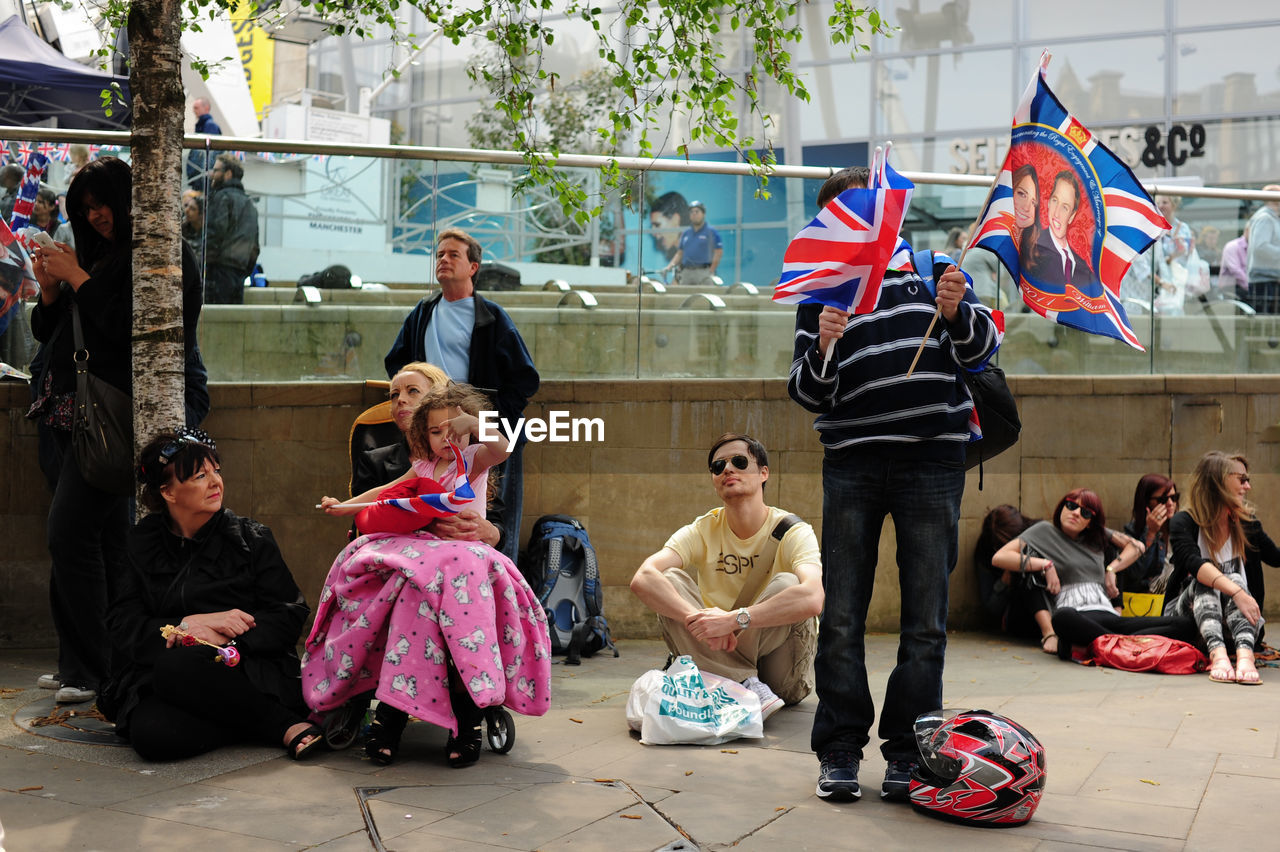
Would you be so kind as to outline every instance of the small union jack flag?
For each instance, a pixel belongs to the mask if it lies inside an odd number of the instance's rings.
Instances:
[[[48,160],[56,157],[58,148],[57,143],[43,142],[37,146],[37,151]]]
[[[18,159],[25,165],[30,157],[35,151],[31,142],[25,141],[20,141],[18,149]]]
[[[12,231],[19,234],[22,229],[28,226],[34,204],[48,160],[45,156],[37,152],[33,152],[27,162],[25,175],[20,187],[17,199],[14,205],[9,224]]]
[[[873,312],[878,300],[882,278],[891,261],[898,260],[905,245],[898,236],[915,186],[887,164],[888,152],[877,148],[872,168],[871,186],[847,189],[834,199],[792,240],[784,256],[783,271],[773,297],[775,301],[792,304],[817,303],[861,314]]]
[[[60,162],[70,162],[70,143],[63,143],[58,145],[54,158]]]

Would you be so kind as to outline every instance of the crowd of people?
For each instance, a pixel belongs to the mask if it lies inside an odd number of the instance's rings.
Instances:
[[[997,506],[986,514],[975,546],[974,559],[983,608],[994,624],[1011,634],[1037,638],[1043,650],[1067,660],[1087,656],[1090,644],[1102,634],[1157,635],[1196,645],[1208,653],[1211,680],[1255,685],[1261,682],[1253,659],[1262,637],[1261,609],[1266,595],[1263,565],[1280,566],[1280,551],[1265,532],[1247,495],[1251,489],[1247,458],[1211,450],[1197,462],[1185,493],[1169,478],[1157,472],[1140,477],[1122,531],[1109,527],[1099,495],[1085,487],[1071,490],[1056,505],[1049,520],[1037,520],[1008,505]]]

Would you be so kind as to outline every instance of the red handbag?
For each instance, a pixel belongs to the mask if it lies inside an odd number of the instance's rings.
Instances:
[[[1090,658],[1081,662],[1135,672],[1153,672],[1169,674],[1192,674],[1205,671],[1209,664],[1205,654],[1189,643],[1163,636],[1106,634],[1096,638],[1089,647]]]

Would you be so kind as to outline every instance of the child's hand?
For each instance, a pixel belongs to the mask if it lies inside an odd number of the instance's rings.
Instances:
[[[458,415],[444,422],[447,430],[447,437],[451,442],[465,444],[470,436],[478,431],[479,422],[477,417],[460,411]]]
[[[358,508],[348,506],[336,498],[325,496],[320,503],[320,507],[328,514],[334,516],[344,516],[353,515],[359,512]]]

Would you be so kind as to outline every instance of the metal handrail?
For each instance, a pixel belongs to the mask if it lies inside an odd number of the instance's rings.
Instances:
[[[320,154],[410,160],[464,162],[521,166],[526,164],[521,154],[511,151],[420,146],[321,143],[304,141],[222,136],[186,135],[183,139],[183,148],[256,152]],[[546,157],[559,167],[592,169],[615,165],[623,171],[651,171],[750,176],[758,174],[750,164],[678,159],[547,153]],[[93,131],[35,127],[0,126],[0,138],[18,141],[39,141],[130,145],[131,133],[119,131]],[[1148,193],[1182,197],[1250,200],[1280,203],[1280,192],[1272,191],[1161,184],[1157,179],[1141,182]],[[995,176],[905,171],[903,176],[918,184],[989,187]],[[766,170],[769,176],[779,178],[824,179],[840,170],[834,167],[778,165]]]

